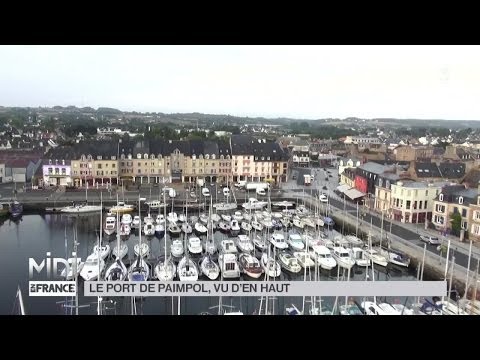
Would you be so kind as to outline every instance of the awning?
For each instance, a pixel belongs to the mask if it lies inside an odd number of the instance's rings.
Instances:
[[[349,197],[349,198],[353,200],[362,197],[366,195],[366,194],[357,190],[353,188],[344,192],[345,195]]]
[[[335,189],[338,191],[342,193],[344,193],[351,188],[349,185],[343,184],[339,186]]]

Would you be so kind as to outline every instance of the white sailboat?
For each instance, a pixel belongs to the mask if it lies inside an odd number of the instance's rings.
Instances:
[[[369,249],[365,251],[365,255],[367,259],[371,260],[374,264],[385,267],[388,265],[388,259],[377,251],[373,249]]]
[[[155,275],[158,280],[163,281],[171,281],[174,279],[176,272],[176,266],[173,261],[172,257],[167,257],[167,240],[165,236],[164,241],[164,257],[163,261],[160,260],[157,264],[154,270]],[[182,252],[177,256],[181,256],[183,253],[183,245],[182,247]],[[163,194],[164,198],[165,203],[165,191]],[[166,207],[164,207],[164,211],[166,214]]]
[[[93,253],[88,256],[82,269],[80,272],[80,276],[86,281],[97,280],[99,273],[101,273],[105,267],[105,261],[100,257],[99,259],[98,253]]]
[[[209,254],[202,259],[200,266],[202,272],[205,276],[211,280],[216,280],[220,274],[220,268],[211,257]]]
[[[270,278],[274,278],[280,276],[281,272],[281,268],[280,264],[273,259],[275,258],[269,257],[265,252],[262,256],[260,261],[262,266],[263,267],[265,272]]]
[[[246,253],[250,253],[254,251],[254,246],[249,237],[250,236],[244,235],[239,235],[237,241],[237,246],[240,251]]]
[[[171,253],[172,256],[177,258],[182,256],[184,252],[183,242],[181,240],[177,239],[173,241],[170,249]]]
[[[350,249],[349,249],[351,256],[355,261],[357,266],[366,267],[366,266],[370,266],[371,261],[369,257],[366,254],[365,250],[362,249],[358,247],[354,247]]]
[[[147,243],[142,243],[142,230],[141,232],[142,224],[140,214],[140,197],[138,201],[139,217],[139,243],[134,246],[134,251],[137,257],[133,263],[128,270],[128,277],[129,281],[147,281],[150,277],[150,267],[147,263],[143,258],[144,256],[148,256],[150,252],[150,249]]]
[[[230,232],[234,235],[238,234],[240,232],[240,228],[239,224],[237,220],[233,219],[230,223]]]
[[[121,232],[122,231],[118,229],[119,226],[121,229],[122,226],[129,226],[124,224],[118,225],[120,224],[119,217],[119,213],[117,213],[117,245],[112,249],[112,256],[113,256],[118,260],[120,260],[124,258],[128,253],[128,247],[126,243],[120,241]],[[125,268],[125,277],[126,275],[126,266]],[[118,194],[117,196],[117,203],[118,201]]]
[[[177,268],[178,274],[180,281],[197,281],[198,279],[198,270],[194,262],[186,256],[181,259],[179,263]]]
[[[188,240],[188,251],[192,254],[201,254],[203,249],[202,248],[201,242],[199,238],[197,237],[190,237]]]
[[[332,257],[332,255],[330,251],[326,246],[322,245],[317,245],[312,248],[313,250],[313,255],[316,256],[316,260],[320,267],[326,270],[330,270],[334,268],[337,264],[336,260]]]
[[[154,219],[148,213],[147,217],[144,218],[144,223],[143,230],[145,235],[148,236],[152,236],[155,234],[155,230]]]
[[[105,234],[109,236],[116,232],[116,220],[112,213],[108,213],[105,220],[105,229],[104,227]]]
[[[252,229],[252,225],[245,221],[244,220],[241,224],[241,228],[244,232],[249,233]]]
[[[205,235],[207,233],[207,229],[202,223],[198,222],[196,222],[194,227],[195,231],[198,235]]]
[[[304,250],[305,246],[305,245],[303,242],[302,237],[300,234],[296,233],[290,233],[288,236],[287,242],[288,244],[293,250],[300,251]]]
[[[132,220],[133,220],[131,215],[128,213],[124,214],[123,214],[121,218],[121,223],[123,224],[130,225],[132,224]]]

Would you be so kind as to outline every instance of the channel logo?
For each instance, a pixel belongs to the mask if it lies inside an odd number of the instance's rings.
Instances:
[[[75,282],[69,281],[29,281],[29,296],[55,296],[59,297],[66,296],[76,296],[76,286]]]

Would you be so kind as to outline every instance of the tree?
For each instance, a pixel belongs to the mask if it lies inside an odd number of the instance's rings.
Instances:
[[[456,212],[451,214],[450,217],[451,226],[452,234],[456,236],[459,236],[461,229],[462,217],[460,213]]]

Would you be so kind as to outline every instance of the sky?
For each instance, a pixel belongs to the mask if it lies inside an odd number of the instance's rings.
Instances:
[[[70,106],[111,107],[126,111],[174,113],[181,112],[195,112],[256,117],[287,117],[305,119],[359,117],[364,118],[392,118],[480,120],[480,46],[217,46],[37,46],[0,46],[0,106]]]

